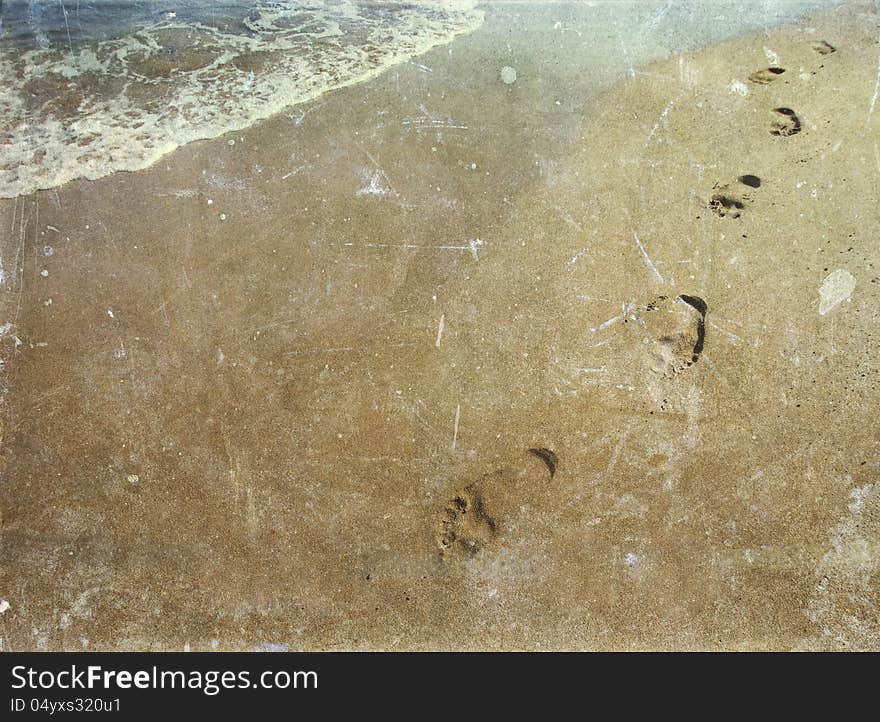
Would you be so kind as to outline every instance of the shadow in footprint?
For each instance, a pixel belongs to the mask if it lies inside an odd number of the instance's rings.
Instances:
[[[748,80],[753,83],[761,85],[765,85],[775,80],[775,79],[786,71],[782,68],[778,67],[770,67],[765,69],[753,72],[748,76]]]
[[[550,477],[552,479],[556,472],[559,462],[557,454],[551,450],[543,447],[537,447],[528,449],[529,453],[538,458],[544,463],[549,471]]]
[[[780,107],[773,110],[775,117],[771,123],[770,132],[772,135],[785,137],[795,135],[801,131],[801,121],[792,109],[784,107]]]
[[[836,52],[836,48],[827,42],[823,40],[812,43],[811,48],[816,52],[823,55],[828,55]]]
[[[705,339],[705,319],[708,308],[706,302],[700,297],[682,294],[678,298],[686,303],[696,310],[700,315],[697,324],[697,338],[693,348],[692,359],[692,364],[697,362],[703,350]]]

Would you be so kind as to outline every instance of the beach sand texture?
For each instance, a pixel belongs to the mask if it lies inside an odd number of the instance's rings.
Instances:
[[[464,649],[880,649],[880,449],[877,429],[880,289],[880,18],[875,4],[856,0],[786,25],[647,64],[579,73],[560,56],[529,52],[489,6],[485,26],[365,82],[338,89],[236,132],[184,145],[146,168],[0,200],[2,415],[0,518],[0,638],[5,649]],[[545,34],[574,44],[562,10]]]

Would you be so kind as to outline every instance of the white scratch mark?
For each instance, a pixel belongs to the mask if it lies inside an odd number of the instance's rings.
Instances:
[[[324,105],[324,103],[322,103],[309,108],[310,109],[300,111],[299,117],[295,119],[289,116],[290,119],[294,121],[294,124],[297,128],[301,127],[307,115],[311,113]]]
[[[438,330],[435,345],[438,350],[441,346],[441,341],[444,329],[445,321],[445,314],[441,314],[438,326]]]
[[[665,108],[662,112],[658,120],[650,132],[648,136],[647,141],[651,140],[658,130],[675,104],[676,99],[674,99],[669,101]]]
[[[606,476],[611,474],[616,465],[628,434],[630,430],[630,426],[628,425],[621,434],[611,455],[608,466],[605,472]]]
[[[468,126],[455,120],[450,118],[444,119],[425,116],[421,116],[414,118],[405,118],[401,121],[401,125],[413,127],[417,130],[432,129],[458,129],[467,130]]]
[[[880,60],[878,60],[877,74],[874,91],[868,112],[865,126],[866,130],[870,125],[871,117],[874,111],[878,99],[878,95],[880,95]]]
[[[451,447],[453,451],[456,449],[457,440],[459,428],[460,416],[460,404],[457,404],[454,422],[454,426],[452,443]]]
[[[653,30],[656,26],[659,21],[663,18],[671,7],[672,3],[663,6],[652,18],[646,26],[645,30]]]
[[[599,331],[606,329],[625,318],[625,314],[621,314],[607,320],[599,325],[596,330]]]
[[[617,300],[601,297],[597,297],[584,294],[578,294],[577,298],[584,300],[598,302],[618,304],[621,303]]]
[[[393,195],[399,198],[400,194],[396,190],[390,179],[375,157],[364,147],[360,143],[355,143],[373,164],[378,172],[384,180]]]
[[[281,179],[286,180],[292,176],[296,175],[303,170],[307,169],[308,166],[305,165],[301,165],[296,168],[282,176]]]
[[[588,249],[585,248],[577,253],[568,261],[568,265],[573,265],[582,257],[588,253]]]
[[[557,211],[566,223],[574,228],[579,232],[583,233],[583,229],[581,225],[575,221],[569,213],[560,207],[556,205],[552,204],[547,204],[552,208]]]
[[[618,34],[621,46],[625,60],[628,66],[628,73],[630,78],[634,80],[636,76],[636,72],[628,51],[623,39],[623,35],[618,30]]]
[[[486,243],[478,238],[468,241],[467,245],[442,245],[436,246],[404,243],[402,244],[378,243],[369,242],[360,244],[352,242],[348,242],[341,244],[344,247],[389,248],[393,248],[409,250],[444,250],[467,251],[471,252],[475,259],[479,261],[477,250]]]
[[[627,317],[634,307],[634,302],[631,302],[625,305],[622,305],[622,309],[621,313],[603,322],[598,327],[590,330],[594,333],[607,329]]]
[[[652,273],[657,281],[662,284],[665,282],[663,278],[651,260],[635,231],[633,231],[633,237],[641,253],[647,267]]]
[[[731,339],[738,343],[742,343],[742,339],[738,336],[730,331],[721,327],[714,323],[710,321],[709,324],[712,328],[728,335]]]
[[[345,353],[366,350],[373,347],[364,346],[360,347],[347,346],[345,347],[315,347],[295,350],[284,353],[287,356],[299,356],[334,353]],[[393,343],[380,346],[379,348],[398,348],[413,347],[417,344],[413,342],[406,342],[402,343]]]
[[[383,182],[384,175],[381,170],[375,170],[370,178],[368,183],[356,191],[356,196],[370,195],[385,196],[391,192],[390,186]]]

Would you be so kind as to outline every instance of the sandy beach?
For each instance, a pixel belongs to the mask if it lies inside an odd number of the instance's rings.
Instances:
[[[635,67],[602,62],[604,47],[575,56],[565,8],[529,35],[511,34],[510,9],[488,8],[483,27],[367,81],[322,95],[243,130],[183,146],[146,168],[0,200],[0,420],[1,641],[4,649],[241,650],[277,645],[292,650],[551,649],[880,650],[880,448],[877,435],[880,196],[880,16],[874,3],[854,1],[782,26],[733,38]]]

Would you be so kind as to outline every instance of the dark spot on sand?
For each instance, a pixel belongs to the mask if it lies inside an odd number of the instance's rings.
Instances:
[[[752,188],[757,188],[761,186],[761,181],[759,177],[751,174],[748,174],[737,177],[739,182]]]
[[[827,55],[836,52],[836,48],[827,42],[823,40],[812,43],[813,50],[823,55]]]
[[[551,480],[554,477],[559,461],[557,454],[551,450],[543,447],[537,447],[528,449],[529,453],[542,460],[549,470]]]

